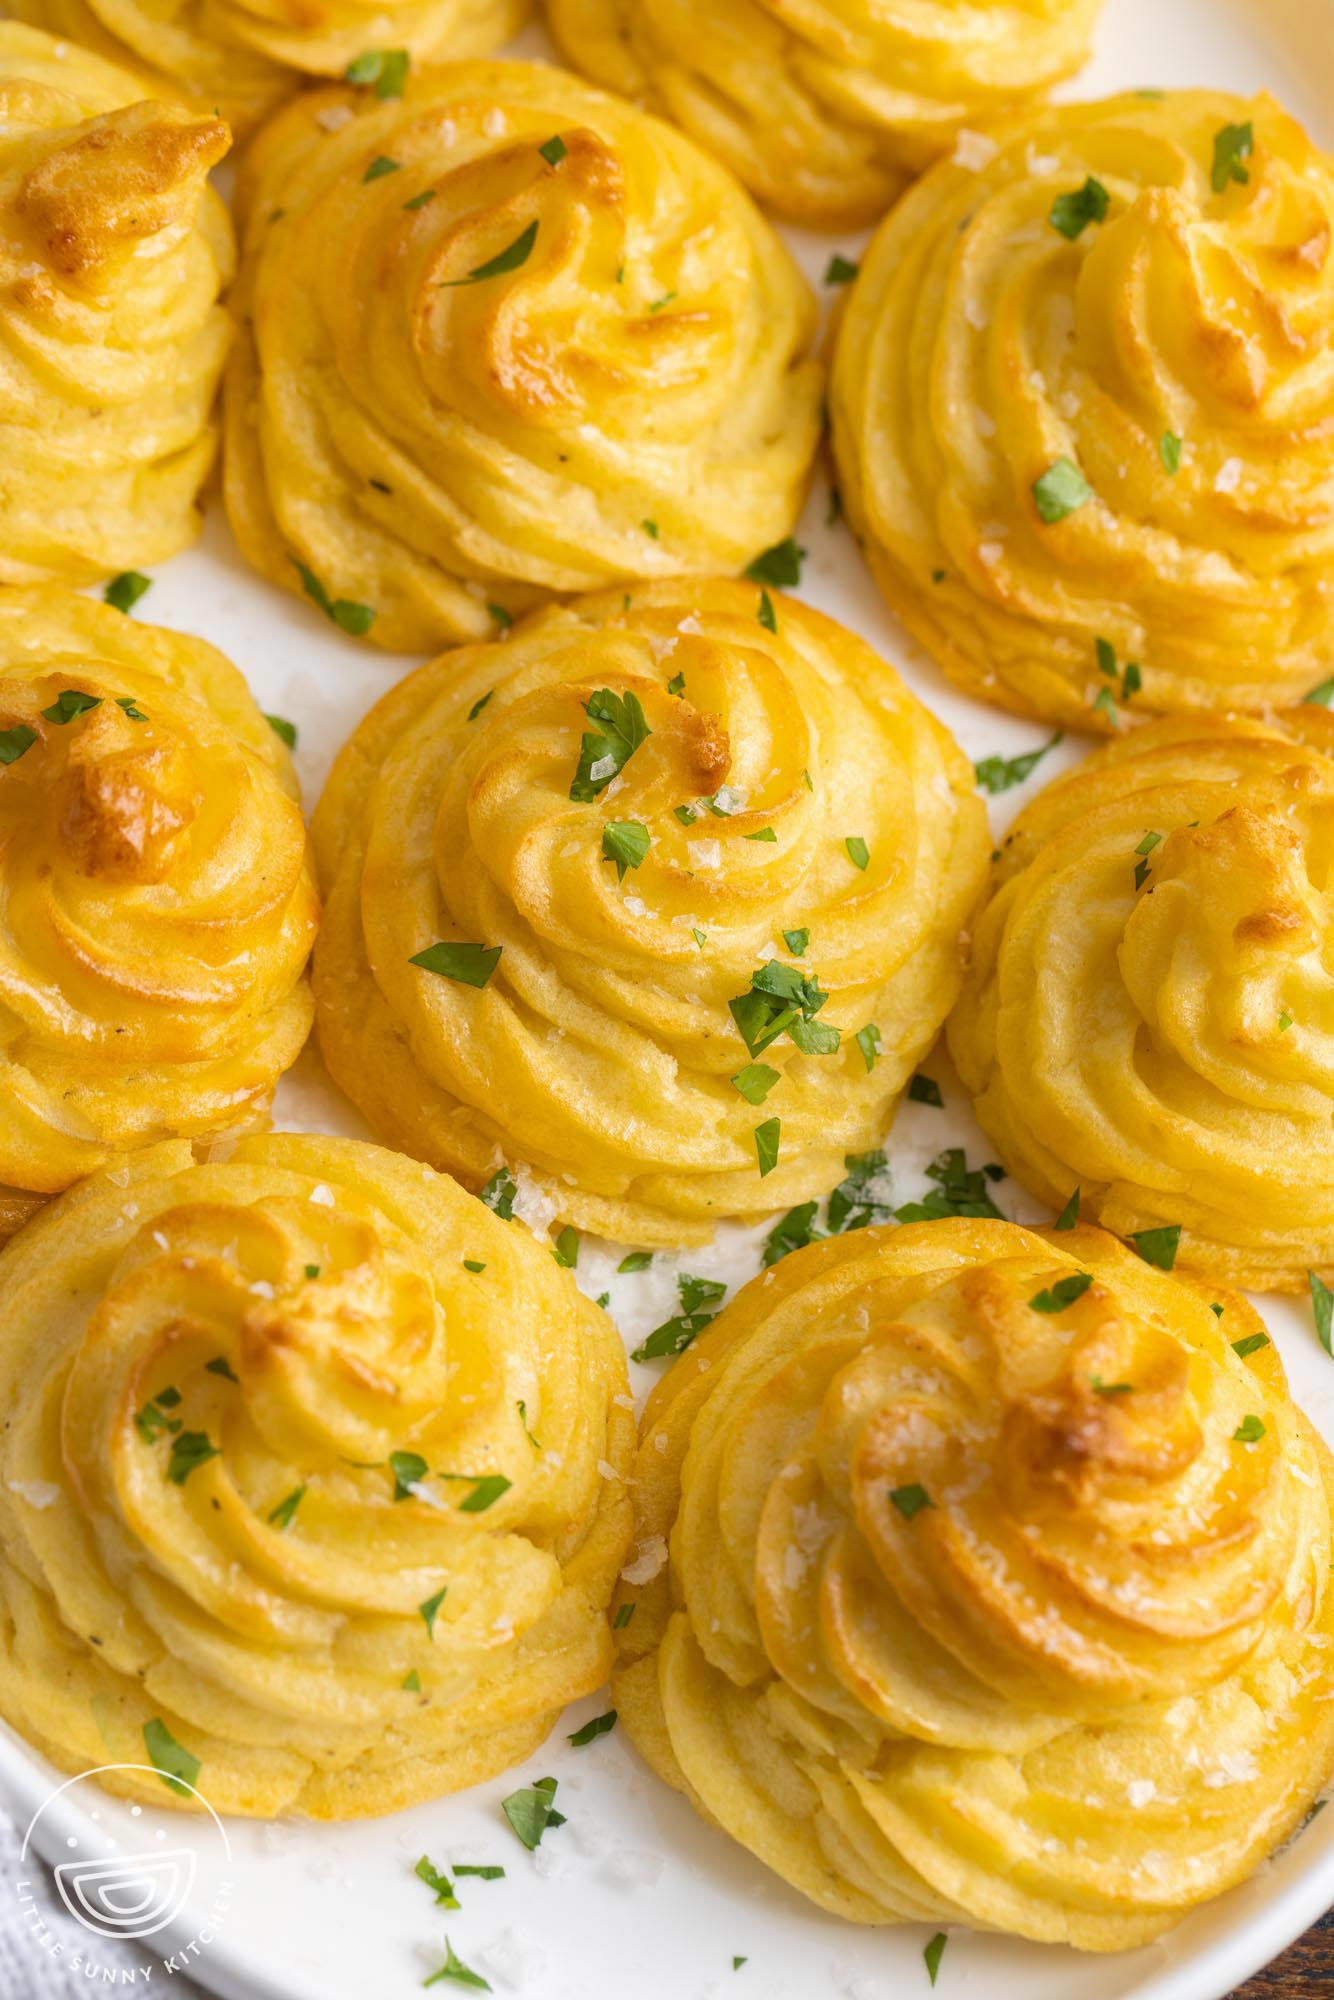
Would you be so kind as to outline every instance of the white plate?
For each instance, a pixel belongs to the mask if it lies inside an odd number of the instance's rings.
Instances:
[[[869,1931],[842,1924],[810,1907],[649,1775],[617,1733],[574,1751],[563,1734],[608,1705],[595,1698],[568,1716],[546,1752],[507,1779],[382,1820],[337,1826],[229,1821],[233,1892],[225,1925],[191,1970],[230,2000],[406,2000],[442,1961],[445,1930],[460,1958],[488,1976],[496,1993],[525,1992],[539,2000],[608,2000],[632,1987],[637,2000],[700,2000],[710,1994],[783,2000],[877,2000],[928,1991],[921,1927]],[[1334,1901],[1334,1811],[1328,1812],[1244,1887],[1194,1915],[1157,1946],[1104,1959],[961,1932],[951,1935],[936,1989],[942,2000],[1217,2000],[1283,1948]],[[306,605],[263,584],[240,562],[216,507],[202,546],[160,572],[139,615],[208,636],[233,657],[264,707],[299,723],[298,767],[312,804],[335,751],[374,698],[410,664],[340,637]],[[1275,92],[1327,146],[1334,144],[1334,0],[1107,0],[1094,63],[1065,94],[1088,97],[1126,86],[1203,84]],[[810,554],[800,595],[851,625],[894,661],[973,757],[1038,744],[1046,732],[958,696],[906,644],[885,613],[846,530],[826,528],[827,491],[821,480],[799,533]],[[577,1277],[592,1295],[608,1288],[629,1346],[673,1308],[673,1259],[658,1257],[650,1274],[614,1280],[615,1254],[585,1239]],[[1334,1366],[1317,1345],[1305,1307],[1263,1302],[1299,1401],[1334,1442]],[[904,1200],[921,1188],[920,1169],[945,1143],[965,1143],[974,1164],[988,1156],[957,1095],[944,1111],[905,1106],[890,1153]],[[365,1134],[358,1119],[307,1057],[279,1088],[275,1125]],[[504,1793],[550,1770],[570,1822],[530,1857],[510,1833],[498,1809]],[[135,1844],[128,1810],[102,1797],[95,1826],[75,1794],[45,1813],[40,1843],[51,1855],[95,1851],[110,1831]],[[11,1733],[0,1729],[0,1790],[22,1828],[60,1780]],[[505,1881],[462,1883],[463,1909],[445,1918],[411,1868],[424,1851],[437,1861],[501,1862]],[[726,1231],[709,1251],[687,1253],[686,1267],[740,1282],[754,1270],[756,1232]],[[833,248],[857,254],[858,240],[788,232],[816,286]],[[1068,741],[1042,764],[1034,782],[991,806],[998,831],[1020,801],[1085,747]],[[996,1191],[1000,1206],[1023,1220],[1036,1214],[1007,1182]],[[189,1906],[168,1937],[195,1935],[203,1913]],[[548,52],[534,29],[515,52]],[[172,1842],[190,1829],[174,1815]]]

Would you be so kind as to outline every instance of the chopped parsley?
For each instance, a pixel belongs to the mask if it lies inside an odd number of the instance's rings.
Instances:
[[[504,1879],[506,1870],[501,1866],[497,1865],[455,1864],[454,1873],[456,1879],[467,1877],[489,1881]]]
[[[905,1519],[910,1521],[922,1510],[932,1508],[934,1504],[924,1486],[919,1483],[913,1483],[890,1490],[889,1497],[893,1505]]]
[[[582,1747],[614,1729],[618,1718],[616,1709],[612,1709],[592,1719],[575,1732],[567,1737],[568,1742],[575,1747]]]
[[[980,1169],[969,1169],[963,1148],[947,1148],[926,1170],[927,1177],[937,1183],[937,1189],[929,1192],[919,1201],[909,1203],[893,1211],[896,1220],[903,1223],[963,1216],[1002,1218],[987,1192],[987,1181],[1001,1177],[1000,1170],[988,1164]]]
[[[107,604],[127,615],[151,587],[151,579],[139,572],[131,570],[120,574],[108,582],[104,589],[103,598]]]
[[[680,697],[684,694],[685,684],[684,672],[679,672],[666,683],[666,692],[675,697]]]
[[[782,933],[786,947],[795,956],[803,956],[806,952],[809,941],[809,929],[805,928],[786,930]]]
[[[1129,1239],[1142,1259],[1149,1264],[1165,1271],[1172,1271],[1177,1254],[1182,1228],[1179,1224],[1158,1227],[1130,1234]]]
[[[27,724],[19,724],[0,732],[0,766],[8,766],[18,761],[37,740],[37,732]]]
[[[657,540],[659,536],[659,528],[655,520],[645,518],[640,524],[643,531],[652,539]]]
[[[471,1491],[460,1504],[459,1511],[472,1514],[486,1511],[510,1489],[512,1482],[503,1474],[487,1474],[476,1478]],[[471,1475],[456,1475],[456,1477],[471,1477]]]
[[[865,839],[860,836],[849,836],[844,839],[844,846],[850,860],[860,871],[865,872],[869,864],[869,849]]]
[[[414,1497],[412,1488],[429,1478],[430,1469],[427,1460],[419,1454],[405,1451],[395,1451],[390,1454],[387,1463],[395,1479],[394,1502],[400,1502]]]
[[[1304,703],[1328,707],[1334,697],[1334,676],[1331,676],[1314,687],[1302,698]]]
[[[423,207],[436,197],[437,192],[436,188],[427,188],[403,203],[402,206],[405,211],[415,212]]]
[[[493,257],[458,279],[441,282],[439,289],[456,288],[506,274],[523,266],[529,258],[537,237],[539,224],[535,217],[516,239]]]
[[[618,1274],[637,1273],[651,1266],[653,1253],[646,1251],[638,1251],[627,1254],[617,1266]]]
[[[825,1046],[813,1048],[809,1034],[802,1040],[798,1031],[817,1025],[814,1020],[829,998],[814,974],[806,975],[772,958],[753,974],[749,991],[728,1002],[730,1014],[751,1056],[756,1056],[786,1032],[806,1053],[827,1053],[838,1047],[838,1030],[827,1030],[821,1038]]]
[[[449,980],[479,989],[486,986],[501,958],[503,946],[488,947],[479,943],[441,941],[410,957],[409,963]]]
[[[1093,490],[1080,469],[1069,457],[1062,455],[1033,483],[1032,492],[1039,516],[1044,524],[1055,524],[1077,511],[1094,498]]]
[[[681,1274],[676,1278],[681,1311],[654,1329],[639,1348],[633,1351],[631,1358],[638,1361],[674,1356],[684,1351],[716,1316],[716,1309],[726,1295],[727,1287],[724,1281]]]
[[[638,698],[632,691],[620,696],[610,689],[604,688],[595,692],[586,704],[585,713],[598,729],[584,733],[577,771],[569,793],[571,800],[588,804],[619,774],[635,751],[651,733]]]
[[[434,1623],[447,1594],[447,1584],[431,1597],[419,1604],[418,1609],[427,1629],[429,1635],[433,1638]]]
[[[945,1932],[937,1932],[928,1942],[923,1951],[923,1957],[932,1988],[936,1983],[940,1965],[948,1941]]]
[[[939,1084],[933,1078],[920,1074],[915,1074],[908,1087],[907,1096],[909,1101],[921,1103],[936,1108],[943,1108],[943,1099]]]
[[[494,696],[496,689],[492,688],[479,698],[469,710],[466,720],[470,722],[477,718]]]
[[[480,1190],[478,1198],[502,1220],[512,1220],[514,1215],[513,1204],[518,1192],[517,1184],[507,1168],[502,1165],[489,1177]]]
[[[1247,1414],[1233,1434],[1233,1441],[1252,1444],[1261,1440],[1266,1433],[1266,1427],[1258,1415]]]
[[[306,1490],[303,1483],[285,1496],[268,1514],[267,1520],[281,1532],[289,1527]]]
[[[759,1175],[762,1179],[775,1169],[778,1163],[781,1132],[781,1119],[773,1116],[755,1128],[754,1135]]]
[[[154,1718],[143,1725],[143,1737],[149,1760],[170,1790],[187,1798],[201,1771],[201,1761],[175,1739],[160,1718]]]
[[[41,711],[43,718],[59,726],[67,725],[78,716],[101,705],[102,698],[72,689],[64,689],[58,694],[56,702]]]
[[[623,822],[607,822],[602,831],[602,854],[604,859],[614,862],[617,872],[618,882],[622,881],[628,869],[640,867],[647,854],[652,841],[649,831],[641,822],[627,821]]]
[[[1127,1382],[1111,1383],[1104,1383],[1098,1374],[1094,1373],[1090,1379],[1090,1386],[1095,1394],[1104,1397],[1133,1393],[1133,1385]]]
[[[771,1090],[780,1080],[780,1072],[764,1064],[748,1064],[731,1078],[732,1084],[746,1101],[754,1105],[762,1105]]]
[[[579,1233],[570,1225],[564,1225],[560,1231],[553,1247],[553,1254],[558,1265],[570,1269],[577,1268],[580,1243]]]
[[[377,97],[383,100],[402,97],[410,62],[409,52],[403,49],[367,50],[349,62],[344,73],[346,80],[360,86],[374,85]]]
[[[748,833],[743,836],[746,840],[759,842],[776,843],[777,837],[776,830],[770,825]]]
[[[632,1619],[636,1606],[635,1602],[622,1603],[612,1621],[612,1630],[618,1630],[624,1629]]]
[[[531,1447],[536,1450],[541,1451],[540,1442],[529,1427],[527,1420],[526,1400],[522,1399],[517,1399],[516,1406],[524,1433]]]
[[[555,1809],[554,1801],[558,1782],[554,1777],[542,1777],[532,1785],[511,1793],[501,1803],[503,1813],[516,1836],[529,1851],[536,1849],[548,1828],[555,1828],[565,1823],[565,1816]]]
[[[401,170],[401,163],[385,155],[377,155],[369,164],[362,178],[362,183],[366,184]]]
[[[298,738],[297,726],[286,718],[271,714],[265,714],[264,719],[289,750],[295,750]]]
[[[192,1472],[220,1453],[204,1432],[180,1431],[173,1439],[166,1477],[172,1483],[183,1486]]]
[[[678,294],[674,288],[650,303],[648,308],[650,315],[655,315],[676,299]]]
[[[1231,1343],[1233,1352],[1243,1360],[1270,1344],[1270,1336],[1265,1332],[1258,1332]]]
[[[1179,471],[1182,462],[1183,440],[1171,431],[1163,431],[1159,441],[1159,452],[1162,465],[1169,476],[1175,476]]]
[[[764,628],[773,633],[777,634],[777,623],[773,605],[767,589],[762,589],[757,614],[758,621]]]
[[[1075,1272],[1060,1280],[1052,1287],[1042,1290],[1028,1301],[1030,1308],[1044,1314],[1058,1314],[1077,1301],[1088,1289],[1092,1282],[1092,1273]]]
[[[227,1358],[222,1354],[205,1363],[206,1371],[237,1384],[238,1379]],[[318,1267],[306,1266],[307,1275],[318,1274]]]
[[[879,1027],[874,1023],[869,1023],[857,1032],[855,1039],[862,1055],[866,1071],[872,1071],[881,1052],[881,1037]]]
[[[480,1260],[466,1258],[462,1261],[464,1269],[478,1275],[486,1270],[486,1263]]]
[[[1080,1186],[1076,1186],[1053,1226],[1057,1231],[1068,1231],[1074,1229],[1080,1218],[1081,1194]]]
[[[840,286],[852,282],[858,275],[859,265],[836,252],[830,258],[825,270],[823,281],[826,286]]]
[[[806,1247],[811,1243],[824,1237],[825,1232],[816,1219],[819,1203],[813,1199],[790,1209],[769,1234],[764,1244],[763,1263],[768,1268],[792,1251]]]
[[[568,148],[560,134],[556,134],[537,149],[541,157],[554,168],[567,156]]]
[[[362,636],[369,631],[376,617],[376,611],[369,606],[342,598],[331,599],[323,584],[310,568],[294,556],[291,560],[299,575],[304,592],[334,624],[350,636]]]
[[[802,564],[808,552],[796,542],[795,538],[790,536],[765,550],[747,565],[744,574],[752,581],[777,588],[793,588],[800,584]]]
[[[448,1875],[434,1867],[428,1856],[422,1855],[414,1867],[414,1874],[434,1892],[434,1902],[438,1906],[456,1910],[460,1907]]]
[[[490,1993],[492,1989],[488,1981],[468,1967],[456,1956],[446,1936],[445,1943],[446,1958],[443,1965],[421,1983],[425,1988],[444,1981],[449,1981]]]
[[[1223,194],[1231,182],[1244,185],[1249,183],[1249,170],[1242,164],[1253,152],[1254,138],[1252,125],[1249,121],[1241,124],[1226,124],[1214,137],[1211,184],[1214,194]]]
[[[181,1430],[181,1420],[165,1414],[181,1403],[180,1391],[168,1386],[147,1402],[135,1415],[134,1422],[142,1441],[152,1445],[161,1434],[175,1434]]]
[[[977,784],[988,794],[999,795],[1026,781],[1046,754],[1063,740],[1063,731],[1058,731],[1047,743],[1036,749],[1008,759],[997,754],[983,759],[974,765],[974,773]]]
[[[1107,187],[1090,175],[1080,189],[1059,194],[1054,199],[1049,214],[1049,221],[1056,230],[1070,241],[1076,240],[1089,225],[1104,220],[1108,211],[1110,199]]]
[[[1334,1293],[1314,1270],[1309,1270],[1308,1275],[1314,1322],[1320,1343],[1327,1353],[1334,1355],[1331,1332],[1334,1327]]]

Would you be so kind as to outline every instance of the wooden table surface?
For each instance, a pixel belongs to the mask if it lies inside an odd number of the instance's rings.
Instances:
[[[1304,2000],[1307,1995],[1334,1991],[1334,1910],[1264,1971],[1236,1991],[1231,2000]]]

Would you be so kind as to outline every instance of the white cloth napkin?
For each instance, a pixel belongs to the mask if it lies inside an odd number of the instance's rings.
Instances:
[[[75,1970],[73,1960],[93,1943],[88,1932],[71,1917],[56,1894],[47,1868],[31,1851],[20,1867],[21,1831],[0,1804],[0,2000],[87,2000],[88,1992],[106,1990],[103,1983]],[[94,1944],[98,1966],[126,1972],[124,1984],[112,1990],[154,1992],[168,1986],[175,2000],[207,2000],[199,1987],[179,1973],[168,1979],[146,1943],[130,1945],[98,1936]],[[40,1942],[25,1899],[21,1900],[16,1887],[20,1880],[31,1883],[31,1902],[37,1905],[49,1934]],[[151,1981],[130,1982],[129,1973],[150,1963],[154,1967]],[[58,1956],[50,1949],[54,1940],[63,1948]]]

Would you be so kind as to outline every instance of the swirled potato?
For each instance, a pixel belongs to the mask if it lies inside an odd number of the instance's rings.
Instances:
[[[956,1921],[1099,1952],[1139,1945],[1247,1874],[1295,1828],[1334,1766],[1334,1706],[1328,1700],[1331,1456],[1288,1396],[1277,1352],[1245,1299],[1156,1271],[1097,1228],[1031,1232],[1003,1222],[958,1220],[868,1230],[795,1253],[746,1288],[666,1375],[646,1407],[636,1474],[636,1574],[652,1580],[621,1591],[613,1694],[622,1721],[649,1762],[708,1816],[824,1909],[859,1922]]]
[[[1271,99],[1191,92],[1134,95],[1042,112],[993,130],[977,159],[937,166],[905,197],[874,240],[846,308],[833,369],[831,420],[845,506],[888,602],[954,680],[983,699],[1065,724],[1110,734],[1126,711],[1255,711],[1297,700],[1329,673],[1334,654],[1334,375],[1334,164]]]
[[[519,30],[531,13],[531,0],[317,0],[259,0],[166,0],[165,6],[146,0],[7,0],[13,14],[94,49],[140,74],[155,94],[179,95],[224,117],[243,134],[305,75],[342,76],[351,66],[365,70],[368,84],[380,84],[388,57],[391,77],[402,62],[486,55]]]
[[[186,1141],[167,1141],[82,1184],[36,1219],[0,1256],[6,1315],[0,1382],[7,1419],[0,1447],[0,1714],[64,1770],[148,1760],[192,1781],[217,1811],[340,1818],[388,1811],[499,1772],[537,1746],[566,1702],[602,1684],[611,1647],[604,1612],[627,1544],[633,1425],[619,1337],[521,1224],[503,1222],[432,1170],[357,1141],[282,1135],[241,1140],[226,1159],[198,1165]],[[116,1772],[114,1787],[166,1804],[156,1777]]]
[[[336,622],[393,650],[482,637],[539,599],[619,581],[739,568],[788,534],[804,496],[820,426],[821,370],[811,357],[815,302],[786,250],[728,173],[673,130],[554,68],[512,61],[414,72],[400,101],[335,88],[302,96],[264,127],[250,154],[241,197],[249,216],[238,305],[246,323],[227,384],[226,496],[236,537],[251,563],[274,580],[311,595]]]
[[[1001,852],[963,995],[949,1025],[950,1052],[1006,1168],[1059,1209],[1079,1186],[1082,1212],[1122,1235],[1179,1226],[1181,1261],[1235,1284],[1300,1291],[1313,1267],[1334,1276],[1334,1021],[1325,969],[1331,939],[1334,721],[1310,706],[1279,727],[1204,717],[1166,720],[1134,730],[1046,788],[1018,818]]]
[[[756,1215],[822,1192],[841,1177],[845,1154],[878,1144],[898,1096],[957,993],[965,931],[986,872],[987,830],[958,747],[863,641],[799,604],[734,581],[689,581],[609,594],[532,615],[502,643],[451,652],[400,683],[365,719],[339,757],[311,827],[328,906],[314,965],[318,1035],[329,1069],[383,1137],[477,1185],[505,1162],[529,1167],[561,1217],[628,1241],[706,1241],[719,1215]]]
[[[278,1075],[295,1060],[310,1028],[312,1002],[304,970],[316,927],[317,907],[290,758],[230,663],[199,639],[146,626],[73,592],[0,591],[0,1232],[22,1219],[21,1191],[50,1194],[148,1141],[235,1129],[265,1114]]]
[[[607,87],[649,103],[716,155],[765,203],[795,221],[828,227],[876,222],[914,176],[952,147],[969,122],[1011,110],[1079,68],[1086,58],[1100,0],[901,0],[892,9],[870,0],[831,0],[815,9],[785,0],[546,0],[546,18],[568,61]]]
[[[215,456],[214,402],[233,328],[218,295],[234,269],[231,221],[205,177],[231,143],[227,125],[162,101],[144,102],[140,80],[91,54],[16,22],[0,24],[0,584],[79,582],[170,557],[194,539],[200,522],[195,501]]]

